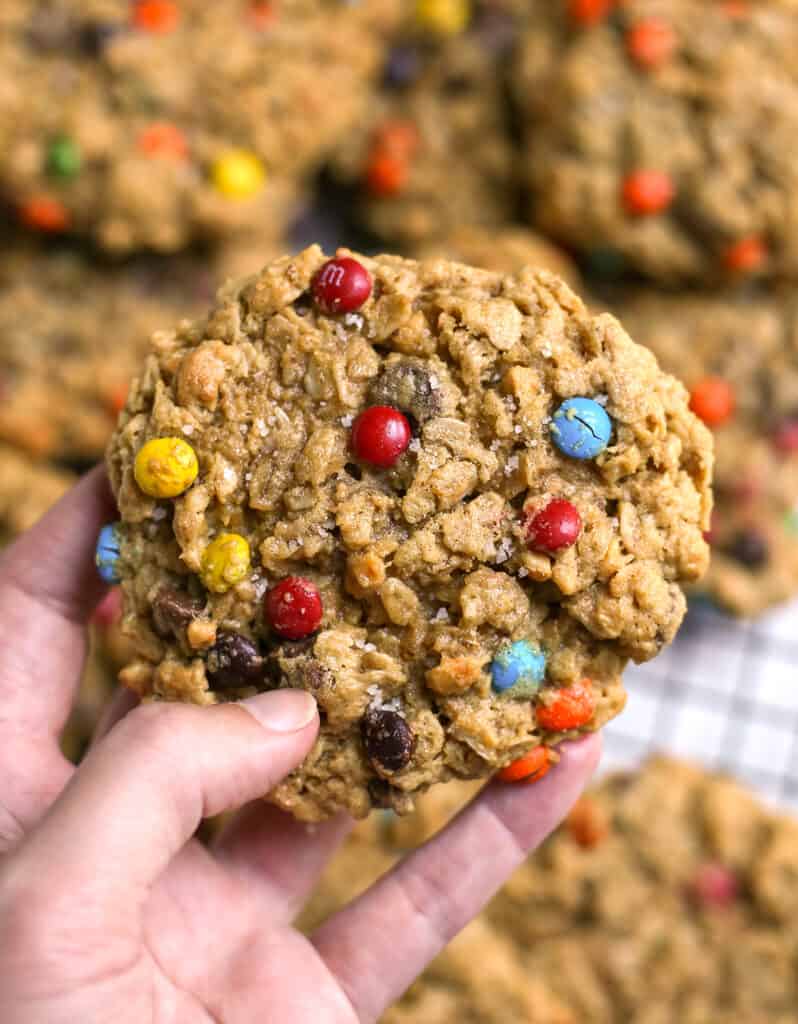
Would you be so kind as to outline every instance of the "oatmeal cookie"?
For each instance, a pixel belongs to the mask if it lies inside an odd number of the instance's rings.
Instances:
[[[793,914],[798,903],[798,822],[767,809],[736,782],[669,758],[655,758],[639,772],[611,776],[578,803],[567,821],[513,877],[489,907],[488,918],[502,934],[516,943],[531,979],[543,978],[578,1019],[597,1024],[664,1024],[675,1019],[688,1024],[795,1021],[798,985],[794,968],[798,946]]]
[[[461,225],[496,226],[510,219],[515,204],[514,159],[500,68],[515,35],[515,23],[509,3],[494,3],[418,4],[416,16],[408,20],[384,62],[382,90],[374,96],[359,130],[351,133],[335,160],[339,177],[357,186],[357,209],[364,224],[382,240],[409,248],[435,238],[444,238]],[[430,12],[447,7],[455,15],[445,32]]]
[[[666,296],[645,292],[619,300],[613,307],[635,338],[653,349],[663,368],[679,376],[691,391],[691,407],[714,430],[716,450],[715,505],[709,537],[712,550],[710,572],[700,587],[725,607],[740,615],[754,615],[798,593],[798,294],[786,291],[768,295]]]
[[[680,582],[698,579],[706,566],[712,436],[687,407],[687,392],[608,315],[592,316],[564,283],[542,270],[506,275],[439,261],[420,263],[391,256],[368,258],[341,249],[331,261],[316,246],[269,264],[256,276],[224,286],[208,317],[156,335],[109,447],[108,466],[122,520],[101,536],[102,571],[123,581],[127,626],[140,656],[122,675],[144,697],[209,704],[276,686],[306,687],[318,700],[323,722],[318,742],[304,764],[271,795],[278,804],[309,820],[343,809],[361,817],[376,805],[409,811],[415,793],[452,778],[481,778],[501,768],[509,780],[547,769],[550,746],[606,723],[624,704],[621,673],[628,658],[647,660],[671,640],[685,612]]]
[[[175,251],[196,238],[218,238],[257,223],[263,236],[279,237],[292,215],[297,181],[317,168],[323,157],[361,116],[382,57],[382,33],[397,19],[398,0],[379,0],[355,6],[340,0],[234,0],[226,4],[201,0],[4,0],[0,17],[0,151],[0,191],[25,226],[46,234],[74,233],[90,237],[103,248],[120,253],[141,248]]]
[[[414,254],[417,258],[426,260],[437,258],[446,259],[508,274],[518,272],[525,266],[544,269],[561,277],[573,287],[578,288],[580,281],[579,272],[571,259],[561,248],[536,233],[521,227],[499,227],[495,229],[482,229],[471,226],[457,227],[448,237],[421,246]]]
[[[4,545],[16,535],[32,526],[69,488],[76,478],[70,472],[39,463],[11,446],[0,442],[0,545]]]
[[[798,161],[792,141],[798,131],[798,10],[792,0],[725,3],[702,0],[631,0],[621,4],[553,0],[530,9],[518,64],[516,92],[526,132],[525,176],[533,194],[532,221],[567,245],[582,251],[589,266],[607,272],[638,271],[659,281],[688,280],[712,281],[759,274],[793,276],[798,272]]]
[[[85,464],[101,457],[133,374],[143,359],[149,335],[157,328],[171,326],[180,315],[198,313],[207,304],[218,282],[206,263],[187,260],[176,263],[150,257],[114,269],[91,264],[79,253],[69,249],[43,252],[34,248],[16,247],[0,254],[0,440],[36,456],[73,460]]]

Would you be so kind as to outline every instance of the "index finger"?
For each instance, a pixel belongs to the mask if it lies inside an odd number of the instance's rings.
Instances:
[[[358,899],[323,924],[314,937],[314,944],[347,994],[360,1020],[374,1020],[403,992],[423,969],[481,908],[522,861],[563,819],[592,775],[599,760],[601,746],[598,734],[561,747],[562,759],[546,777],[534,785],[492,783],[450,825],[388,873]]]

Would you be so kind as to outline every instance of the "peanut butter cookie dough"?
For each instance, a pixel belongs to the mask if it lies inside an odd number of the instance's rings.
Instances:
[[[199,312],[206,306],[218,283],[207,264],[190,260],[170,262],[150,257],[116,268],[100,267],[72,249],[46,251],[18,246],[0,255],[0,439],[34,456],[72,460],[84,464],[101,458],[133,374],[146,354],[148,336],[157,328],[173,324],[180,316]]]
[[[234,0],[228,3],[185,0],[4,0],[0,17],[0,151],[0,191],[23,225],[44,234],[74,233],[93,238],[102,248],[121,253],[140,248],[173,251],[198,238],[218,238],[257,223],[263,236],[280,237],[292,215],[298,179],[313,171],[362,113],[382,57],[382,33],[396,21],[398,2],[386,0],[353,5],[340,0]]]
[[[592,268],[639,271],[659,281],[688,280],[714,281],[758,275],[795,276],[798,271],[798,158],[793,141],[798,131],[798,10],[790,0],[732,3],[697,0],[628,0],[624,3],[553,0],[530,9],[517,72],[517,96],[526,128],[525,175],[534,195],[532,221],[564,243],[582,251]]]
[[[508,2],[475,3],[434,0],[410,5],[416,15],[408,18],[385,61],[381,91],[372,98],[364,123],[345,140],[336,162],[338,176],[357,186],[357,207],[363,223],[381,239],[395,245],[411,247],[435,238],[445,238],[460,225],[496,226],[510,219],[515,204],[514,159],[501,69],[515,36],[515,20]]]
[[[710,573],[700,586],[722,605],[739,615],[754,615],[798,593],[798,295],[791,290],[764,296],[665,296],[644,292],[617,302],[613,307],[636,339],[653,349],[664,368],[678,375],[691,391],[691,407],[713,429],[716,447],[715,506],[709,538],[712,550]]]
[[[122,521],[101,536],[100,562],[105,578],[121,578],[126,604],[125,622],[140,656],[122,675],[144,697],[210,704],[274,686],[307,687],[319,701],[323,724],[318,742],[304,764],[271,797],[305,820],[324,817],[341,808],[362,817],[375,805],[410,810],[414,794],[441,780],[483,777],[499,769],[509,781],[544,772],[557,742],[603,725],[624,703],[621,674],[627,658],[650,659],[675,635],[686,606],[679,584],[699,578],[707,563],[711,434],[688,409],[686,391],[608,315],[594,317],[559,278],[528,269],[509,276],[442,261],[421,263],[390,256],[367,258],[341,249],[331,261],[315,246],[222,289],[209,317],[157,335],[110,444],[108,466]]]

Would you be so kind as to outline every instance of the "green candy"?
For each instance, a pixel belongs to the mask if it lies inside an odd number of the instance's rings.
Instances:
[[[68,137],[63,136],[56,139],[50,144],[47,155],[47,169],[49,173],[56,177],[64,179],[72,178],[80,172],[82,165],[82,157],[80,149],[75,141]]]
[[[787,513],[784,520],[784,524],[787,530],[792,533],[798,534],[798,508],[794,508]]]

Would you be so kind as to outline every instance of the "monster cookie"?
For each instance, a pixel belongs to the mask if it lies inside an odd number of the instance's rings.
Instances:
[[[653,349],[664,368],[680,376],[691,391],[691,407],[714,431],[716,443],[716,504],[709,538],[713,553],[709,575],[701,586],[726,607],[742,615],[754,615],[798,592],[798,296],[784,292],[767,296],[667,296],[645,293],[617,302],[617,312],[635,337]]]
[[[545,238],[521,227],[502,227],[492,230],[466,226],[457,227],[447,238],[423,245],[415,255],[420,259],[443,258],[507,274],[514,273],[527,266],[544,269],[558,275],[575,287],[579,285],[579,273],[565,252]]]
[[[66,492],[75,480],[71,473],[38,463],[25,454],[5,444],[0,443],[0,536],[0,546],[31,526]]]
[[[441,261],[421,263],[389,256],[368,259],[341,249],[331,261],[315,246],[267,265],[259,275],[223,287],[207,318],[156,334],[109,448],[109,472],[122,518],[113,531],[119,550],[105,559],[124,586],[125,622],[140,655],[122,675],[144,697],[209,704],[277,686],[306,687],[318,700],[323,722],[318,742],[304,764],[272,796],[280,805],[309,820],[343,809],[361,817],[374,805],[409,811],[415,793],[452,778],[480,778],[500,769],[508,780],[541,777],[558,741],[601,726],[623,707],[622,673],[626,660],[651,658],[673,637],[686,607],[679,584],[699,578],[706,565],[712,452],[710,432],[688,409],[686,391],[608,315],[593,317],[560,279],[532,268],[508,276]]]
[[[354,6],[339,0],[235,0],[224,4],[195,0],[53,0],[4,0],[0,17],[2,84],[0,91],[0,188],[24,226],[45,234],[75,233],[90,236],[101,246],[114,252],[142,248],[173,250],[198,237],[220,237],[257,223],[263,236],[279,237],[291,216],[297,179],[313,170],[356,120],[367,102],[369,80],[382,60],[381,32],[395,21],[396,0]]]
[[[662,282],[680,279],[712,281],[766,274],[793,276],[798,272],[798,161],[792,141],[798,131],[798,10],[790,0],[732,3],[697,0],[628,0],[624,3],[552,0],[530,9],[517,70],[517,95],[526,131],[525,176],[534,196],[532,220],[562,242],[582,252],[591,268],[604,273],[639,271]]]
[[[71,250],[42,253],[34,249],[14,248],[0,256],[0,438],[34,455],[89,461],[100,458],[124,400],[130,378],[141,363],[150,332],[171,324],[183,313],[198,312],[213,293],[212,273],[198,262],[167,263],[151,258],[117,269],[95,267]]]
[[[798,953],[798,936],[794,924],[798,895],[798,823],[768,810],[735,782],[670,759],[657,758],[637,774],[611,776],[579,802],[567,821],[511,879],[488,910],[489,919],[521,952],[529,979],[543,979],[579,1020],[599,1024],[663,1024],[675,1020],[685,1024],[794,1023],[798,1004],[798,981],[794,967]]]
[[[348,137],[336,160],[339,175],[357,186],[359,212],[367,227],[385,241],[410,246],[447,235],[462,224],[495,226],[510,219],[514,204],[513,175],[514,161],[499,68],[514,35],[514,22],[508,4],[456,2],[435,0],[419,4],[388,56],[383,71],[383,90],[373,98],[362,126]]]

